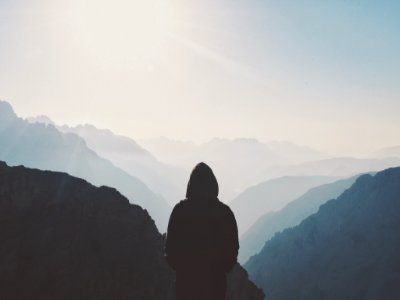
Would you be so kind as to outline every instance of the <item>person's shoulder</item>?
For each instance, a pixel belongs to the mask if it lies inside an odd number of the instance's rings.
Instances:
[[[218,201],[218,205],[222,211],[223,211],[227,214],[233,214],[233,213],[230,207],[226,204],[219,200]]]
[[[217,203],[221,208],[226,209],[230,209],[230,207],[219,199],[218,197],[217,199]]]
[[[217,205],[222,209],[230,209],[228,205],[224,203],[220,200],[218,198],[217,203]]]
[[[185,199],[179,201],[175,206],[176,207],[178,206],[179,207],[187,205],[189,203],[189,199],[185,198]]]
[[[183,209],[189,205],[189,201],[188,199],[184,199],[182,200],[181,200],[175,205],[173,210],[175,211],[179,211],[179,210]]]

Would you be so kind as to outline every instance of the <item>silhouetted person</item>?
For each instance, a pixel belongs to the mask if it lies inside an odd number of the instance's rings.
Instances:
[[[191,173],[187,188],[186,199],[180,202],[174,207],[169,220],[165,252],[168,263],[176,272],[176,290],[177,300],[224,300],[226,291],[226,273],[230,271],[236,263],[239,245],[238,240],[238,231],[234,215],[228,206],[219,201],[217,197],[219,189],[217,181],[210,167],[204,163],[198,163]]]

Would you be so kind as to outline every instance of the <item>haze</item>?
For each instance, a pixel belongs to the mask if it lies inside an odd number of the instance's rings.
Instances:
[[[202,142],[215,137],[237,138],[242,137],[256,138],[262,141],[287,140],[333,154],[362,155],[383,147],[399,144],[400,128],[399,69],[400,37],[398,33],[400,5],[398,1],[321,1],[313,0],[279,1],[161,1],[157,0],[135,1],[118,0],[114,1],[2,0],[0,6],[0,98],[11,103],[20,116],[48,115],[58,124],[90,123],[135,138],[164,137]]]

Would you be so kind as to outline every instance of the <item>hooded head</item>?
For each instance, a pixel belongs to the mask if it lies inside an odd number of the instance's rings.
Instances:
[[[202,163],[197,164],[192,171],[187,187],[186,198],[217,199],[219,191],[218,183],[214,174],[211,168],[205,163],[201,162]]]

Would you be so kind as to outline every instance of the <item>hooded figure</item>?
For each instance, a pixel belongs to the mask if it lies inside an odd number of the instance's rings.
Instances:
[[[204,163],[198,163],[191,173],[187,188],[186,199],[179,202],[174,208],[169,219],[165,252],[168,263],[176,272],[176,290],[177,300],[224,300],[226,289],[226,273],[230,271],[236,263],[239,245],[238,240],[238,231],[234,215],[228,206],[219,201],[218,196],[219,189],[217,181],[210,167]]]

